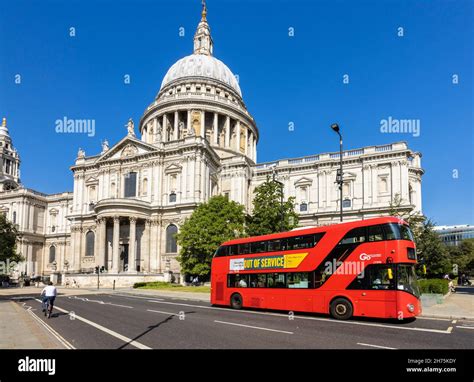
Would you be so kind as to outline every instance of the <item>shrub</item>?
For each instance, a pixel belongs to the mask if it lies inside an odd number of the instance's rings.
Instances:
[[[444,294],[448,293],[449,288],[448,283],[449,285],[449,281],[444,279],[425,279],[423,280],[419,280],[419,284],[421,292],[422,293],[427,293]]]

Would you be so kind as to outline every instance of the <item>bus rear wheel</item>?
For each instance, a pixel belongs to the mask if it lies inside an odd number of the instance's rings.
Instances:
[[[352,317],[353,312],[353,308],[351,302],[344,298],[337,298],[331,302],[330,309],[331,316],[336,319],[342,320],[346,320]]]
[[[230,304],[233,309],[241,309],[243,304],[242,301],[242,297],[240,294],[236,293],[235,293],[231,296],[230,303]]]

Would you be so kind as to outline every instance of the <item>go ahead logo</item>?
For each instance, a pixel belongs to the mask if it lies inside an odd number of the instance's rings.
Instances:
[[[359,257],[361,261],[368,261],[372,259],[372,258],[376,258],[381,257],[381,254],[371,254],[361,253]]]

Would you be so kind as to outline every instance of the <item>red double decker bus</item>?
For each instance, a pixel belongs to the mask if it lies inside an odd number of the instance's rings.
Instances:
[[[215,305],[226,305],[236,309],[251,308],[331,314],[335,319],[347,319],[353,316],[402,319],[416,316],[421,313],[420,294],[415,273],[416,251],[412,233],[405,221],[393,217],[383,217],[314,228],[300,229],[282,233],[233,240],[223,243],[217,250],[212,261],[211,278],[211,303]]]

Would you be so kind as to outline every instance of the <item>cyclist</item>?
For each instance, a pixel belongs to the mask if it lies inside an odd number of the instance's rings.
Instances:
[[[51,317],[52,310],[54,305],[54,301],[57,294],[57,290],[56,288],[51,281],[50,281],[46,287],[42,290],[41,295],[42,297],[44,294],[42,308],[42,312],[43,311],[45,316]]]

